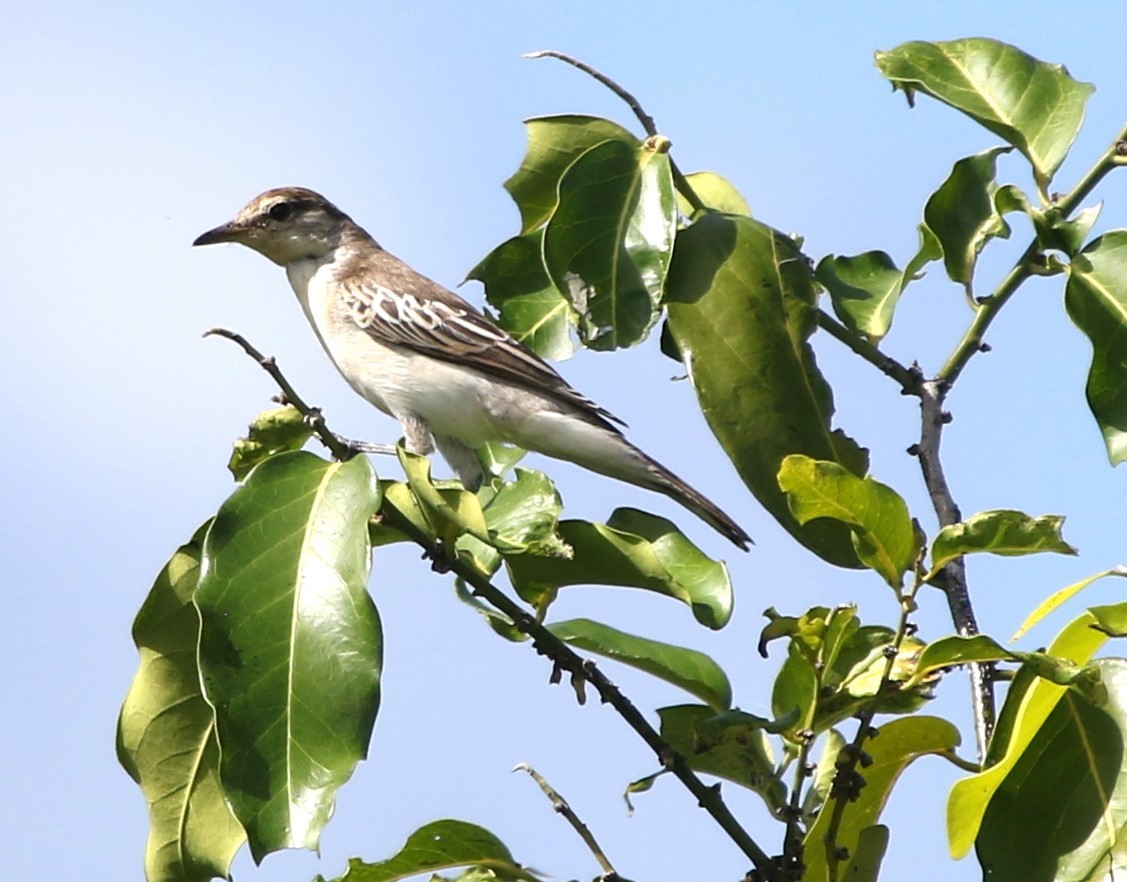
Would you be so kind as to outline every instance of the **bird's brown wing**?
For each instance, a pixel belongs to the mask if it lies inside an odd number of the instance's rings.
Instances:
[[[535,390],[578,411],[585,419],[616,431],[610,423],[626,424],[570,386],[552,367],[502,329],[497,327],[459,296],[422,275],[382,249],[363,258],[363,264],[350,267],[337,278],[346,292],[349,316],[379,342],[400,346],[430,357],[473,368],[501,380]]]

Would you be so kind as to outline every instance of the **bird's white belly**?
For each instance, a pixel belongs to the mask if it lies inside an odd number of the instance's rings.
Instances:
[[[323,347],[340,372],[356,392],[384,412],[397,417],[411,413],[424,420],[434,433],[456,438],[471,446],[503,438],[504,430],[496,424],[488,406],[490,381],[477,372],[401,348],[383,344],[353,321],[326,288],[332,277],[331,264],[317,265],[310,261],[289,265],[287,271],[291,284]]]

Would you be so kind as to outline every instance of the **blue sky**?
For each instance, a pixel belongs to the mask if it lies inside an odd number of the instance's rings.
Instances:
[[[912,112],[875,72],[871,52],[909,40],[982,35],[1009,41],[1097,85],[1082,134],[1057,179],[1067,189],[1127,120],[1122,48],[1127,6],[1086,3],[1083,15],[1049,3],[846,4],[546,4],[42,3],[9,8],[0,37],[0,164],[5,171],[0,252],[6,270],[0,368],[9,427],[0,444],[7,465],[0,542],[5,635],[0,644],[6,724],[0,727],[6,818],[0,829],[0,868],[7,877],[140,878],[146,823],[143,799],[113,758],[114,719],[137,663],[129,625],[157,570],[232,489],[224,467],[230,444],[274,391],[264,374],[227,342],[199,337],[214,324],[237,329],[279,360],[293,383],[345,435],[393,441],[398,429],[350,392],[319,351],[279,269],[242,248],[191,250],[189,243],[267,187],[297,183],[324,192],[395,253],[452,286],[491,248],[517,230],[517,213],[501,186],[524,152],[523,118],[558,112],[599,113],[633,124],[625,109],[593,82],[556,62],[522,60],[523,52],[553,47],[583,58],[628,86],[657,120],[683,170],[714,169],[737,184],[761,220],[804,236],[811,256],[884,248],[902,263],[912,254],[923,203],[958,158],[996,143],[987,132],[924,99]],[[369,760],[344,789],[321,856],[286,852],[255,869],[244,853],[234,864],[239,880],[297,880],[340,873],[348,856],[386,857],[422,822],[456,816],[491,827],[523,861],[563,878],[591,878],[598,869],[527,778],[508,774],[518,761],[536,765],[583,815],[623,874],[635,879],[740,878],[745,862],[676,785],[663,781],[628,819],[619,796],[625,783],[655,769],[647,749],[604,707],[578,707],[527,648],[499,642],[409,550],[379,552],[371,584],[388,632],[386,693]],[[983,628],[1003,639],[1051,590],[1123,560],[1124,473],[1111,470],[1082,396],[1090,347],[1063,314],[1059,278],[1027,285],[991,330],[992,354],[975,359],[949,403],[956,417],[945,438],[949,478],[965,513],[998,506],[1065,515],[1080,558],[974,561],[969,570]],[[602,520],[615,505],[635,505],[674,517],[711,553],[728,557],[737,587],[737,618],[723,634],[702,633],[680,605],[631,592],[580,588],[564,593],[557,616],[587,615],[711,652],[731,673],[742,708],[764,713],[776,664],[753,653],[763,607],[798,613],[812,604],[856,600],[866,621],[891,621],[894,603],[875,578],[832,570],[807,558],[744,491],[693,407],[692,394],[651,342],[613,357],[582,353],[561,369],[576,386],[631,423],[631,438],[737,516],[759,544],[743,556],[660,498],[552,464],[570,515]],[[873,474],[900,490],[927,529],[933,523],[914,461],[903,453],[918,433],[914,404],[831,340],[817,340],[819,359],[836,390],[839,424],[873,450]],[[955,880],[977,878],[975,861],[944,866],[943,798],[956,772],[935,760],[910,769],[887,814],[894,831],[885,877],[901,878],[924,864]],[[905,298],[887,349],[934,370],[969,320],[961,294],[935,271]],[[684,701],[680,694],[607,666],[644,709]],[[1121,175],[1094,196],[1107,202],[1098,229],[1127,226],[1127,185]],[[967,723],[965,677],[945,681],[934,710]],[[778,838],[755,798],[724,790],[766,844]],[[983,285],[998,277],[1029,237],[1019,223],[1013,240],[979,270]],[[937,595],[923,599],[922,637],[948,633],[944,604]],[[1077,603],[1029,637],[1035,647],[1082,607]],[[999,175],[1028,187],[1021,160],[1005,157]],[[1089,602],[1121,598],[1121,586],[1093,588]]]

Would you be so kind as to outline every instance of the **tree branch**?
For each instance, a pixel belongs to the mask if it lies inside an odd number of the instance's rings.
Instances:
[[[572,66],[587,74],[609,89],[629,106],[648,137],[653,138],[659,134],[656,124],[652,116],[645,112],[637,98],[614,80],[591,66],[565,53],[555,50],[541,50],[527,53],[523,56],[530,59],[554,58]],[[671,172],[676,189],[683,195],[696,212],[708,209],[670,156]]]
[[[882,352],[868,340],[844,326],[819,308],[814,312],[818,325],[836,339],[900,385],[904,394],[918,394],[918,386],[922,379],[922,373],[918,367],[905,367],[896,360]]]
[[[549,782],[532,767],[524,762],[516,766],[513,771],[525,771],[536,781],[543,793],[547,796],[556,812],[563,816],[581,838],[603,870],[603,874],[600,878],[601,882],[617,882],[621,878],[609,860],[586,824],[581,820],[568,803]]]

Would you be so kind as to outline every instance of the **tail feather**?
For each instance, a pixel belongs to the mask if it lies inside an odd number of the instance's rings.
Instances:
[[[714,503],[655,460],[643,454],[654,480],[647,487],[667,496],[695,514],[744,551],[749,551],[754,541],[736,522]]]

